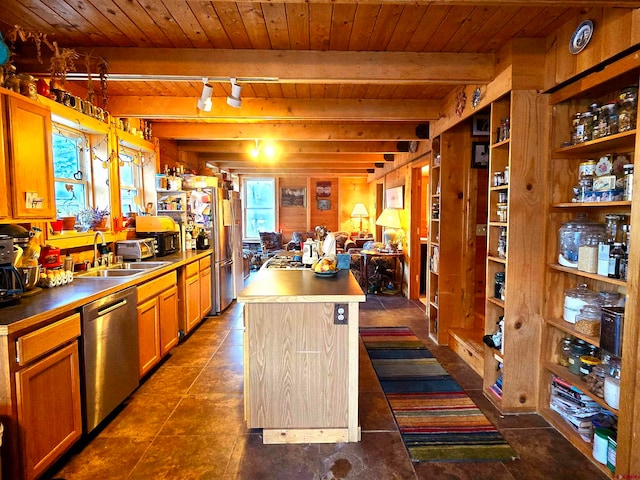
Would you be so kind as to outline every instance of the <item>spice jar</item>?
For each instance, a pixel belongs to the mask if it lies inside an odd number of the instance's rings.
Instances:
[[[558,364],[565,367],[569,367],[569,360],[571,349],[571,338],[563,338],[559,344],[558,359]]]
[[[584,341],[580,339],[574,339],[571,346],[570,354],[568,362],[569,363],[568,368],[570,372],[579,375],[580,373],[580,357],[587,355],[589,351],[588,344]]]
[[[589,336],[598,336],[600,332],[601,316],[602,315],[600,307],[597,305],[586,305],[581,308],[579,313],[575,317],[575,330],[579,333]]]
[[[500,227],[500,233],[498,238],[497,247],[497,254],[499,258],[506,258],[507,254],[507,227]]]
[[[570,323],[575,323],[575,318],[580,312],[581,308],[587,305],[597,305],[598,301],[598,293],[588,289],[586,284],[580,284],[574,289],[569,289],[565,291],[564,310],[564,320]]]
[[[632,86],[622,89],[619,96],[618,119],[618,131],[622,132],[635,129],[636,125],[637,105],[638,91],[638,86]]]
[[[497,211],[496,213],[498,222],[506,223],[508,219],[508,205],[506,204],[497,204]]]
[[[599,358],[592,356],[588,355],[584,355],[580,357],[580,365],[579,370],[580,374],[584,375],[588,375],[596,365],[598,365],[602,362]]]
[[[583,135],[583,127],[581,121],[582,112],[577,112],[574,116],[572,120],[572,131],[571,129],[572,136],[571,143],[575,145],[575,144],[580,143]]]
[[[605,217],[605,231],[606,235],[605,240],[609,243],[620,241],[618,236],[619,232],[620,216],[615,214],[606,214]]]
[[[505,184],[504,177],[504,173],[502,172],[494,172],[493,179],[493,186],[501,186]]]
[[[599,132],[600,118],[599,120],[600,112],[600,106],[596,103],[590,104],[589,111],[592,116],[592,124],[591,135],[589,139],[590,140],[599,138]]]

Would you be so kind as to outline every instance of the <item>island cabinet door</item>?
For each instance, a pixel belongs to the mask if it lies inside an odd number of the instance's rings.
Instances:
[[[252,303],[245,305],[248,337],[248,396],[247,415],[250,428],[343,428],[348,426],[348,369],[348,325],[334,325],[334,303],[274,303],[270,304]]]

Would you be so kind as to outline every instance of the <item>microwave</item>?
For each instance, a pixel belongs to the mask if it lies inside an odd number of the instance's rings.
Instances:
[[[116,255],[120,255],[127,260],[134,260],[139,261],[148,258],[152,258],[155,253],[154,239],[147,236],[148,237],[142,238],[117,241],[116,244]]]
[[[155,244],[155,255],[159,257],[165,256],[180,251],[180,234],[176,231],[164,231],[160,232],[143,232],[137,233],[137,236],[142,237],[147,237],[152,238]]]

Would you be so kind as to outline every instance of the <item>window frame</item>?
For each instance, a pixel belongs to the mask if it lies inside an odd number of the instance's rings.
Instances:
[[[247,184],[248,182],[265,181],[271,182],[273,187],[273,192],[272,207],[268,209],[273,211],[274,221],[274,226],[273,231],[279,231],[277,191],[278,191],[277,178],[275,177],[243,177],[242,180],[243,222],[243,241],[250,242],[259,242],[260,238],[259,235],[255,237],[251,237],[247,235],[248,219],[248,213],[252,210],[267,210],[267,208],[263,208],[257,209],[248,207],[249,203],[247,200],[248,189]]]
[[[62,182],[66,185],[84,185],[84,196],[82,208],[78,209],[73,216],[77,215],[79,211],[90,207],[93,190],[93,180],[91,158],[91,150],[90,141],[86,134],[82,132],[68,127],[59,123],[53,122],[52,137],[52,157],[54,180],[54,200],[57,217],[70,216],[68,210],[66,214],[63,211],[66,205],[58,205],[58,201],[56,193],[55,185]],[[78,156],[79,170],[82,174],[82,178],[78,179],[74,177],[55,177],[55,169],[56,157],[54,147],[55,142],[53,137],[57,135],[68,139],[72,144],[75,139],[75,144],[76,152]]]
[[[119,162],[118,167],[119,189],[119,201],[123,216],[126,215],[125,206],[122,195],[124,190],[135,190],[141,205],[145,205],[144,182],[144,164],[146,160],[146,152],[142,150],[138,150],[121,144],[118,151],[118,156]],[[122,162],[131,162],[133,179],[134,185],[123,185],[121,172]],[[130,205],[133,213],[139,213],[134,208],[139,208],[135,205]],[[132,159],[126,160],[122,158],[123,155]],[[136,156],[138,160],[136,161]]]

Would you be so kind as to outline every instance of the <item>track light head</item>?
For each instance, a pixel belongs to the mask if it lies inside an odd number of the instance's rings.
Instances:
[[[235,108],[240,108],[242,103],[240,96],[242,87],[236,83],[236,78],[230,78],[231,86],[232,90],[231,94],[227,98],[227,104]]]
[[[212,101],[211,97],[213,92],[213,86],[208,83],[208,78],[203,78],[203,90],[201,96],[197,102],[197,109],[207,112],[211,111],[212,107]]]

